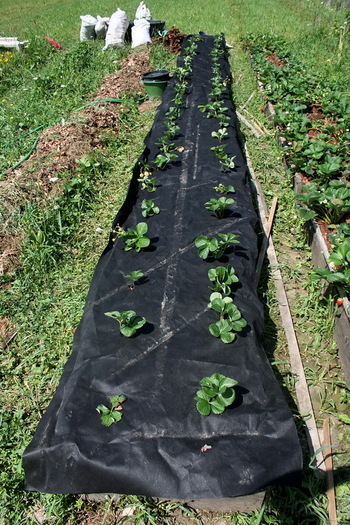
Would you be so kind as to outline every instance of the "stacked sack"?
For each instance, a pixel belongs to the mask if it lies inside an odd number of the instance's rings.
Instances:
[[[123,46],[126,33],[129,26],[129,20],[125,12],[118,8],[110,17],[106,17],[86,15],[79,16],[81,20],[80,37],[80,41],[95,39],[105,39],[105,44],[103,50],[110,48],[117,48]],[[145,3],[142,0],[136,11],[134,24],[131,30],[132,36],[132,49],[146,43],[151,42],[150,31],[150,21],[152,18],[150,12]]]
[[[105,45],[103,49],[122,47],[124,44],[125,35],[129,25],[129,20],[125,12],[118,8],[116,12],[113,13],[111,17],[105,17],[97,16],[97,18],[90,15],[84,15],[80,16],[81,21],[80,36],[80,41],[84,41],[98,38],[99,39],[105,39]]]
[[[98,38],[99,39],[105,39],[110,21],[110,17],[102,17],[97,14],[97,18],[90,15],[80,15],[81,22],[80,35],[80,41],[84,41]]]
[[[125,35],[127,31],[129,24],[129,20],[125,12],[118,8],[116,12],[113,13],[110,19],[107,32],[106,34],[105,43],[103,50],[107,50],[109,48],[115,48],[122,47],[124,43]]]
[[[143,1],[141,1],[135,15],[134,25],[131,30],[132,34],[132,49],[138,46],[146,43],[151,42],[150,31],[150,22],[149,22],[152,18],[149,10]]]

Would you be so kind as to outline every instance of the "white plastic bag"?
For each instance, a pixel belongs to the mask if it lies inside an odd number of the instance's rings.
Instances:
[[[105,39],[108,28],[108,26],[110,19],[109,17],[101,17],[97,14],[97,20],[98,20],[95,26],[95,31],[97,39]]]
[[[80,41],[84,41],[88,40],[93,39],[96,37],[95,30],[95,26],[97,22],[96,18],[90,15],[84,15],[80,16],[81,21],[80,36]]]
[[[103,50],[107,50],[109,48],[123,47],[125,35],[129,25],[129,20],[125,12],[118,8],[118,10],[112,14],[109,24],[106,36],[105,43]]]
[[[143,18],[147,20],[151,20],[152,18],[149,10],[145,4],[144,1],[141,1],[136,11],[135,18],[135,20],[138,20]]]
[[[132,39],[132,48],[139,46],[148,42],[152,42],[150,35],[150,22],[143,18],[134,21],[134,25],[131,29]]]

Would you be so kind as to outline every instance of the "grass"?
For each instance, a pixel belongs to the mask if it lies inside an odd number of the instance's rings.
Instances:
[[[72,344],[73,333],[81,317],[92,273],[106,242],[113,217],[123,202],[132,167],[143,147],[142,141],[151,125],[153,113],[139,114],[131,99],[127,106],[128,121],[120,122],[120,135],[114,138],[106,137],[107,149],[93,151],[79,164],[76,172],[66,174],[62,192],[50,202],[35,201],[15,209],[11,224],[11,233],[22,233],[25,237],[21,271],[0,276],[1,316],[13,319],[18,328],[18,337],[1,355],[1,424],[0,523],[15,524],[53,523],[78,524],[98,516],[99,523],[115,523],[118,512],[131,507],[134,514],[127,520],[135,523],[200,522],[200,518],[181,506],[159,505],[145,498],[125,497],[118,503],[89,503],[76,496],[60,496],[26,493],[23,489],[21,455],[56,388]],[[1,35],[14,35],[31,42],[24,54],[15,54],[1,67],[0,102],[1,141],[0,172],[17,162],[30,149],[42,130],[29,133],[37,127],[64,118],[77,118],[71,112],[91,99],[104,74],[114,71],[129,48],[102,53],[102,42],[78,43],[81,14],[110,15],[116,7],[114,2],[105,0],[102,13],[100,3],[93,1],[48,0],[28,3],[23,1],[11,6],[0,0],[2,11]],[[350,491],[349,464],[350,430],[336,420],[337,410],[345,411],[349,403],[348,394],[336,362],[331,333],[333,319],[327,302],[318,302],[318,292],[307,284],[310,270],[310,254],[305,245],[301,224],[294,210],[293,192],[281,162],[281,152],[272,134],[256,140],[242,125],[256,173],[263,184],[268,205],[276,193],[279,200],[273,233],[291,303],[293,317],[300,340],[310,386],[318,389],[320,404],[317,415],[320,422],[327,415],[332,416],[332,426],[337,429],[342,454],[335,456],[337,493],[340,523],[345,524],[350,513],[349,502]],[[147,4],[154,18],[165,19],[168,27],[174,25],[184,32],[224,32],[228,42],[234,46],[231,52],[235,101],[238,108],[254,93],[247,107],[250,114],[265,125],[270,126],[260,109],[263,103],[242,42],[245,33],[273,33],[283,37],[291,44],[296,55],[312,69],[344,85],[349,85],[349,43],[339,55],[340,32],[346,13],[340,10],[329,10],[317,0],[225,0],[213,10],[213,2],[193,0],[189,9],[187,3],[150,0]],[[226,515],[226,523],[241,524],[319,524],[328,523],[324,482],[317,479],[306,465],[302,490],[277,488],[270,492],[262,512]],[[265,305],[266,319],[264,338],[271,361],[288,397],[302,437],[304,423],[294,406],[294,380],[291,374],[272,281],[265,266],[261,298]],[[169,66],[169,58],[160,48],[156,48],[151,62],[152,68]],[[123,0],[120,5],[132,20],[137,5]],[[62,44],[63,51],[56,50],[44,39],[46,35]],[[79,199],[75,203],[69,196],[77,177]]]

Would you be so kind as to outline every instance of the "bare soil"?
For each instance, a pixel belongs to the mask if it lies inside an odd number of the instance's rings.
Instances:
[[[278,67],[282,67],[281,68],[285,67],[285,64],[276,54],[272,53],[268,55],[267,54],[266,58],[268,61]]]
[[[61,182],[60,173],[77,169],[77,160],[91,151],[94,147],[105,148],[100,136],[106,131],[118,137],[119,116],[125,109],[122,103],[101,102],[89,106],[73,114],[69,120],[64,120],[45,130],[41,135],[35,151],[31,157],[14,170],[9,170],[6,180],[0,181],[0,196],[1,214],[5,215],[0,232],[0,274],[12,272],[19,266],[18,260],[21,248],[22,237],[11,225],[12,219],[21,203],[33,199],[39,200],[54,196],[60,192]],[[121,62],[120,67],[114,74],[105,76],[99,89],[92,96],[92,101],[108,98],[120,99],[127,94],[133,94],[140,97],[146,95],[141,79],[142,74],[149,70],[149,53],[147,49],[130,54]],[[143,112],[143,104],[149,109],[154,103],[146,101],[138,107]]]

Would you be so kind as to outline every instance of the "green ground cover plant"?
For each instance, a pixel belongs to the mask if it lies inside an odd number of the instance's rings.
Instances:
[[[115,212],[122,204],[131,174],[131,169],[143,149],[143,140],[152,123],[153,114],[140,114],[136,109],[128,112],[125,133],[116,140],[108,138],[108,150],[103,152],[105,168],[88,180],[94,183],[93,198],[79,214],[79,225],[70,226],[76,232],[64,237],[58,263],[53,264],[43,283],[36,268],[24,264],[25,273],[1,274],[1,316],[14,319],[19,335],[1,354],[1,410],[0,444],[2,451],[0,478],[0,522],[13,525],[38,523],[36,516],[48,523],[84,524],[88,521],[112,525],[125,507],[132,514],[127,521],[143,524],[175,522],[186,519],[188,523],[208,523],[206,515],[197,515],[183,505],[134,496],[123,496],[119,502],[88,502],[76,496],[33,494],[24,491],[21,455],[56,388],[65,362],[71,351],[72,335],[81,317],[92,272],[104,247]],[[100,14],[101,4],[93,0],[89,2],[64,0],[60,2],[2,3],[1,33],[29,40],[30,44],[24,54],[13,53],[13,59],[1,64],[0,128],[2,146],[0,172],[19,161],[32,147],[41,130],[31,133],[35,128],[63,118],[89,100],[104,75],[118,67],[118,61],[129,49],[101,53],[101,43],[93,42],[81,46],[78,42],[80,16],[88,10],[93,14],[110,15],[115,9],[115,2],[106,0]],[[257,120],[269,125],[260,109],[262,104],[243,44],[243,37],[248,33],[281,36],[305,68],[337,84],[339,89],[323,100],[323,111],[326,116],[344,114],[349,102],[343,92],[350,81],[350,68],[348,34],[342,29],[345,19],[344,11],[329,8],[315,0],[247,0],[243,3],[224,0],[219,9],[210,2],[195,0],[189,3],[151,0],[147,3],[154,18],[165,19],[169,28],[173,23],[184,32],[193,33],[203,30],[213,35],[223,31],[228,43],[234,45],[230,52],[234,81],[234,95],[237,108],[242,107],[254,92],[247,108]],[[328,414],[341,446],[341,453],[334,454],[339,525],[346,525],[350,513],[350,485],[346,444],[350,444],[350,433],[346,425],[337,423],[336,413],[348,415],[348,389],[342,380],[331,335],[332,317],[328,300],[318,301],[320,287],[306,283],[311,269],[302,233],[302,225],[295,212],[290,182],[283,172],[280,151],[271,135],[257,139],[242,125],[252,161],[269,203],[277,192],[279,199],[273,233],[289,295],[297,288],[301,303],[291,300],[291,307],[304,360],[313,365],[307,369],[309,385],[320,390],[322,406],[317,415],[319,422]],[[235,513],[219,516],[229,524],[307,523],[321,525],[328,523],[324,480],[317,480],[307,467],[308,457],[305,451],[306,459],[302,489],[276,487],[269,493],[262,509],[247,514]],[[281,327],[271,278],[265,266],[259,293],[265,307],[264,342],[277,376],[281,379],[287,396],[293,395],[293,378],[285,351],[286,344]],[[302,111],[297,110],[295,136],[304,136],[310,125]],[[123,0],[120,5],[132,19],[137,6],[128,0]],[[303,436],[303,417],[290,401],[301,436]],[[62,44],[62,52],[54,49],[42,38],[48,35]],[[314,170],[325,161],[325,155],[336,156],[329,145],[321,162],[313,162]],[[167,69],[170,62],[152,62],[151,69]],[[326,143],[332,131],[324,128],[318,140]],[[35,210],[41,221],[46,212],[44,205],[42,214]],[[289,114],[283,116],[286,128]],[[13,230],[19,231],[17,218]],[[167,121],[174,122],[170,113]],[[60,62],[67,55],[63,66]]]

